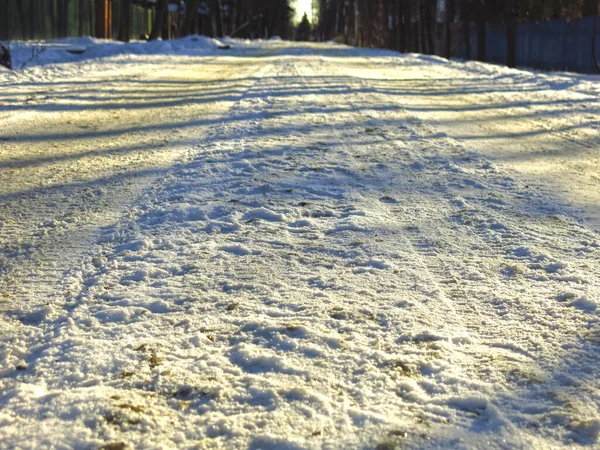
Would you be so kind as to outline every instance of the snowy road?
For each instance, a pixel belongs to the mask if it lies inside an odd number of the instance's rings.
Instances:
[[[600,431],[600,323],[598,319],[600,288],[598,82],[567,75],[548,75],[336,46],[238,42],[227,56],[132,56],[34,68],[16,75],[0,74],[0,311],[0,448],[240,448],[263,449],[336,448],[590,448],[598,444]]]

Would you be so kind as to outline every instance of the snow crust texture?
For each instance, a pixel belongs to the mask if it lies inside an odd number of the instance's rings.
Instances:
[[[599,234],[593,205],[575,204],[534,173],[496,159],[484,140],[455,135],[430,111],[444,106],[427,97],[438,95],[432,74],[444,74],[455,83],[503,78],[514,88],[552,82],[556,98],[597,108],[598,84],[587,79],[559,86],[569,75],[544,75],[483,65],[329,45],[301,46],[280,41],[258,42],[226,41],[234,47],[230,54],[119,55],[84,61],[37,66],[19,73],[0,72],[0,343],[0,448],[224,448],[273,449],[362,448],[368,449],[425,448],[488,449],[591,448],[600,444]],[[589,148],[598,149],[598,135],[589,120],[580,130]],[[588,120],[565,112],[565,121]],[[531,101],[551,95],[530,91]],[[508,137],[497,133],[499,148]],[[561,120],[553,102],[553,120]]]

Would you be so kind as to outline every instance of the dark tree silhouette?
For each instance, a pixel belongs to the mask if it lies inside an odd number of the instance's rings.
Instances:
[[[182,31],[183,36],[187,36],[195,33],[195,29],[194,23],[197,19],[198,9],[198,0],[187,0],[187,8]]]
[[[308,41],[311,39],[312,27],[308,18],[306,12],[303,16],[301,21],[297,28],[296,35],[296,41]]]
[[[120,6],[121,4],[120,12],[119,35],[119,40],[125,42],[129,42],[131,35],[131,5],[130,0],[120,0]]]
[[[163,35],[163,29],[167,19],[168,9],[168,0],[157,0],[157,3],[155,17],[151,33],[149,39],[151,40],[155,40]]]
[[[211,10],[213,21],[213,25],[214,35],[217,37],[224,37],[223,29],[223,25],[221,5],[221,0],[212,0],[212,5]]]

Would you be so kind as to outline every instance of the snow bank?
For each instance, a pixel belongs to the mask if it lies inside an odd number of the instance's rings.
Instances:
[[[127,43],[117,41],[97,39],[89,37],[79,38],[70,38],[47,41],[15,41],[10,44],[13,60],[13,64],[16,69],[21,69],[60,63],[81,61],[111,57],[119,55],[158,55],[199,56],[213,54],[221,44],[218,40],[200,36],[191,36],[182,39],[166,41],[160,39],[148,42],[142,41],[134,41]]]

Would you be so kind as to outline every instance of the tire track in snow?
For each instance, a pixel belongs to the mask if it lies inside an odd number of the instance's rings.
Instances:
[[[476,67],[456,63],[444,64],[428,64],[426,69],[412,65],[411,57],[401,62],[401,69],[382,66],[385,76],[371,84],[382,92],[413,88],[403,99],[404,106],[415,115],[435,125],[436,129],[441,130],[474,147],[497,163],[514,171],[533,189],[539,189],[546,197],[562,203],[561,208],[571,211],[597,230],[600,217],[598,207],[597,186],[599,161],[593,149],[598,146],[599,138],[597,116],[597,91],[582,85],[565,89],[563,83],[570,85],[569,81],[553,79],[554,75],[538,73],[500,73],[506,69],[486,67],[479,75]]]
[[[51,323],[61,316],[64,305],[73,305],[86,282],[83,278],[83,265],[90,265],[91,258],[104,259],[102,252],[96,245],[103,228],[115,223],[147,189],[156,189],[169,170],[194,156],[198,144],[203,138],[206,127],[196,126],[182,131],[157,133],[156,137],[146,137],[144,141],[160,149],[138,163],[133,171],[115,165],[113,174],[101,167],[103,178],[99,180],[76,180],[65,185],[57,184],[19,193],[6,195],[7,200],[0,208],[0,241],[3,247],[0,251],[0,309],[4,314],[0,327],[5,339],[17,328],[26,327],[30,336],[41,332],[44,321]],[[250,77],[264,69],[253,60],[241,73],[237,64],[224,64],[222,72],[211,82],[218,86],[219,80],[242,78],[246,75],[251,81],[244,91],[234,93],[239,99],[257,82]],[[215,102],[214,111],[203,111],[204,117],[215,121],[228,116],[237,103],[225,108]],[[79,164],[85,174],[88,161],[77,161],[67,167],[76,173]],[[146,69],[136,68],[132,71],[139,76]],[[135,163],[135,159],[125,159],[124,164]],[[190,115],[180,112],[182,119]],[[193,76],[187,83],[193,86]],[[144,92],[153,92],[149,86]],[[153,82],[161,82],[160,77]]]
[[[439,236],[427,234],[413,224],[417,222],[435,221],[446,212],[445,201],[435,189],[420,189],[398,180],[411,175],[410,166],[428,161],[418,154],[424,149],[410,144],[395,148],[383,155],[381,146],[376,147],[376,154],[372,155],[377,164],[370,164],[365,149],[365,138],[360,136],[352,143],[345,143],[350,139],[345,128],[332,126],[335,140],[340,140],[340,153],[356,171],[372,183],[350,189],[349,198],[361,198],[365,208],[375,211],[393,225],[393,230],[380,234],[374,247],[403,249],[401,260],[419,272],[420,276],[416,283],[413,277],[406,277],[406,291],[421,291],[424,295],[415,306],[419,313],[414,314],[422,320],[421,331],[412,335],[412,341],[417,344],[428,343],[447,342],[451,345],[445,348],[440,358],[452,368],[447,375],[442,369],[440,379],[447,377],[456,380],[431,395],[428,401],[431,405],[451,403],[469,395],[477,395],[490,384],[481,379],[476,369],[480,359],[481,324],[486,316],[472,302],[459,302],[449,286],[456,286],[458,281],[440,261],[440,255],[433,247],[431,243],[439,240]],[[344,99],[350,106],[346,123],[353,123],[371,133],[385,133],[387,125],[370,116],[364,109],[364,105],[374,104],[362,95],[360,82],[356,83],[346,80],[348,91],[359,92]],[[478,408],[497,411],[496,405],[488,402],[483,396],[478,407],[464,406],[463,412],[452,418],[465,427],[470,426],[472,419],[471,414]],[[530,441],[530,437],[516,432],[501,414],[494,419],[511,430],[508,447],[525,445],[522,440]],[[330,83],[322,74],[320,70],[309,65],[302,65],[301,75],[316,74],[323,76],[321,82],[326,85]],[[406,131],[406,111],[393,115]],[[411,139],[407,132],[401,136],[394,136],[395,143]],[[426,197],[414,196],[413,203],[405,204],[416,190],[424,193]],[[450,429],[433,431],[445,434],[454,432]],[[393,158],[399,158],[402,162],[394,166]],[[472,397],[465,401],[466,406],[472,401]],[[412,134],[421,135],[421,130]]]
[[[440,182],[453,177],[483,183],[479,168],[466,176],[447,163],[459,149],[446,148],[446,140],[423,139],[430,134],[402,111],[393,112],[390,123],[368,112],[370,104],[385,105],[390,100],[357,96],[354,81],[335,79],[305,57],[288,62],[282,57],[264,70],[274,76],[262,79],[230,115],[237,120],[214,126],[191,162],[178,167],[148,190],[109,232],[116,237],[102,246],[109,263],[98,271],[86,265],[85,285],[74,306],[48,327],[35,372],[20,374],[12,394],[17,399],[38,394],[40,384],[52,392],[42,400],[10,405],[24,420],[12,440],[18,442],[43,438],[39,421],[68,443],[77,438],[96,447],[115,440],[144,446],[193,444],[236,447],[374,448],[378,443],[413,448],[439,448],[452,441],[458,447],[532,448],[556,444],[556,426],[542,422],[539,434],[551,433],[552,439],[522,443],[529,424],[524,419],[510,428],[491,404],[471,398],[492,381],[476,369],[480,347],[468,342],[447,342],[453,326],[468,330],[478,346],[490,338],[471,324],[479,318],[518,330],[516,325],[476,298],[462,304],[453,296],[462,275],[478,269],[482,260],[500,258],[502,245],[477,231],[477,223],[490,224],[496,216],[475,193],[477,188],[444,187]],[[455,225],[458,196],[484,210],[478,222]],[[57,413],[75,404],[79,421],[69,422]],[[469,169],[478,161],[461,160],[454,165]],[[505,349],[512,362],[519,348]],[[482,290],[494,289],[497,275]],[[448,399],[459,397],[449,412]],[[457,241],[473,245],[463,249]],[[457,432],[460,440],[449,440]]]
[[[551,200],[543,193],[531,193],[511,178],[504,176],[478,155],[470,153],[450,139],[449,148],[456,147],[458,160],[466,156],[466,171],[456,172],[455,180],[440,190],[446,203],[462,206],[448,218],[438,217],[436,222],[455,221],[461,226],[462,242],[471,242],[476,256],[462,254],[460,258],[430,254],[430,265],[440,278],[452,283],[455,277],[447,277],[451,268],[472,267],[463,272],[476,272],[487,258],[494,266],[490,285],[484,289],[478,288],[479,308],[489,320],[485,320],[484,334],[478,332],[481,342],[492,347],[483,352],[482,366],[497,364],[493,362],[507,352],[517,361],[526,356],[521,366],[508,365],[506,376],[506,394],[499,395],[514,409],[511,415],[535,428],[549,415],[556,414],[566,438],[585,442],[588,436],[584,428],[578,437],[579,424],[599,415],[598,396],[589,385],[598,384],[588,370],[600,356],[600,343],[596,338],[598,326],[594,286],[600,277],[597,265],[590,265],[590,261],[598,262],[598,234],[580,223],[571,210]],[[524,412],[523,396],[533,402],[543,399],[546,408],[530,416]],[[507,335],[506,330],[519,327],[521,332],[503,341],[497,337]],[[428,133],[435,138],[435,130],[423,124]],[[476,188],[465,195],[465,183]],[[573,373],[577,379],[577,388],[571,387]],[[511,299],[505,292],[518,292],[517,297]],[[417,248],[423,248],[422,238],[417,238]],[[472,176],[478,172],[482,175],[478,179]],[[469,301],[464,313],[468,317]],[[456,171],[449,171],[451,179]],[[473,163],[481,167],[472,169]]]
[[[448,303],[452,304],[451,311],[479,345],[470,350],[472,359],[468,373],[477,378],[486,377],[488,389],[495,385],[505,385],[507,395],[489,391],[488,395],[503,403],[511,404],[511,419],[522,421],[522,398],[510,395],[515,389],[535,400],[544,394],[548,405],[545,411],[527,419],[532,425],[552,411],[562,414],[566,433],[581,418],[598,416],[598,411],[588,389],[584,391],[571,390],[557,402],[552,401],[556,392],[561,390],[560,378],[570,373],[573,367],[587,368],[599,353],[598,346],[592,347],[579,337],[580,330],[592,330],[596,325],[596,319],[560,305],[551,306],[555,318],[567,313],[567,317],[562,317],[562,334],[552,336],[552,342],[540,356],[535,339],[555,326],[536,320],[526,333],[513,336],[514,344],[499,337],[506,335],[505,330],[518,327],[513,310],[505,319],[506,312],[501,300],[494,299],[497,292],[501,298],[508,282],[500,278],[509,273],[516,258],[508,254],[528,247],[535,234],[514,224],[510,218],[508,228],[501,224],[510,214],[539,223],[538,215],[545,215],[544,211],[529,212],[520,188],[509,178],[493,172],[489,163],[476,155],[469,154],[449,140],[440,139],[414,116],[407,117],[414,136],[431,136],[432,148],[447,148],[446,152],[415,157],[413,163],[432,167],[447,183],[439,186],[423,184],[431,178],[409,185],[404,182],[404,189],[417,188],[428,195],[416,206],[425,229],[406,223],[406,235],[425,269]],[[555,250],[568,253],[586,238],[593,244],[597,238],[595,234],[571,222],[560,222],[561,227],[552,227],[553,233],[571,237],[571,244]],[[519,302],[527,309],[516,313],[526,317],[545,315],[545,300],[538,295],[531,301]],[[373,116],[365,126],[384,135],[390,121],[381,121]],[[469,245],[472,255],[446,241],[446,248],[437,249],[431,244],[442,238]],[[368,99],[369,94],[362,94],[361,104],[385,105],[391,99],[371,94],[375,99]],[[552,346],[564,345],[566,336],[571,345],[579,349],[573,357],[572,348],[553,356]],[[550,377],[544,389],[522,388],[521,383],[537,383],[547,372]],[[366,81],[357,80],[353,88],[356,92],[376,92]],[[463,280],[470,274],[478,274],[483,267],[485,276],[471,285]],[[493,363],[504,354],[511,355],[518,364]],[[466,218],[475,214],[475,219],[459,223],[460,229],[452,224],[466,213]],[[552,235],[532,240],[542,247],[551,241]],[[516,283],[519,291],[540,290],[539,286],[524,287]],[[451,160],[465,166],[466,172],[461,168],[447,167]],[[414,155],[428,149],[415,145]],[[501,371],[489,379],[489,368]],[[462,196],[467,197],[471,209],[465,207]],[[579,404],[571,411],[562,405]],[[537,232],[547,232],[548,228],[538,227]],[[582,382],[591,381],[590,377],[583,375]],[[557,360],[562,368],[555,374]],[[380,169],[379,177],[390,174]],[[554,264],[547,262],[548,270],[553,270]],[[349,154],[358,153],[350,147]],[[515,204],[516,213],[512,211],[511,204]],[[577,276],[572,283],[578,284]],[[486,195],[476,194],[478,190]]]

